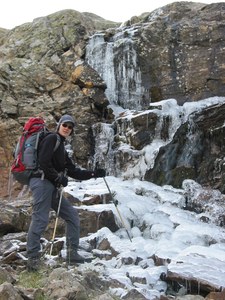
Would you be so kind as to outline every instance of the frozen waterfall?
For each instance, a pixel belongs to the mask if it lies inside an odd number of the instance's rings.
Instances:
[[[86,60],[91,67],[95,69],[106,83],[107,88],[105,93],[111,105],[118,105],[126,109],[130,109],[139,110],[143,109],[142,104],[142,99],[145,98],[145,90],[142,85],[141,72],[138,63],[137,55],[135,50],[134,43],[131,37],[132,37],[136,29],[132,28],[131,28],[118,32],[108,40],[103,33],[97,33],[91,37],[90,36],[89,42],[86,48]]]

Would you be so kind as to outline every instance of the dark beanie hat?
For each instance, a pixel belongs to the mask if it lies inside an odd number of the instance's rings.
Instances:
[[[57,126],[56,131],[58,131],[59,127],[62,123],[72,123],[73,127],[75,126],[75,121],[73,117],[69,115],[66,114],[62,116],[59,121]]]

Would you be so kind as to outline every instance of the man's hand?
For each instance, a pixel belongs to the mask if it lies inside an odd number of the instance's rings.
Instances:
[[[61,186],[66,187],[68,184],[68,179],[65,175],[64,177],[64,174],[59,174],[55,181],[56,181],[56,182],[58,186],[63,185]]]
[[[95,169],[94,174],[94,176],[95,178],[104,177],[106,176],[106,171],[103,169]]]

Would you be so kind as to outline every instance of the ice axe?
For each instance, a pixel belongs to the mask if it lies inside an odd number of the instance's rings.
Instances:
[[[114,199],[114,197],[105,178],[104,176],[103,179],[106,185],[112,200],[116,208],[118,214],[123,226],[124,227],[131,242],[132,242],[132,240],[128,231],[123,220],[123,219],[117,206],[118,205],[118,201]]]

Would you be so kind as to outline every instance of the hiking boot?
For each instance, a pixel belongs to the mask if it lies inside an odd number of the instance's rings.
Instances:
[[[77,250],[72,249],[71,251],[70,248],[67,252],[67,256],[66,260],[68,264],[77,264],[75,263],[82,264],[80,263],[90,262],[91,260],[90,258],[86,258],[82,256],[79,254],[78,254]]]
[[[27,261],[27,271],[30,272],[35,272],[39,270],[40,266],[40,258],[39,256],[37,257],[29,257]]]

